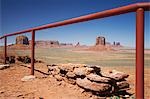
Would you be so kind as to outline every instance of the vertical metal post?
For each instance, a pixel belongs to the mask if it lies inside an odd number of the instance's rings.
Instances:
[[[142,8],[138,8],[136,12],[136,99],[144,99],[144,9]]]
[[[34,59],[35,46],[35,31],[33,29],[32,34],[31,47],[31,75],[34,75],[34,65],[35,57]]]
[[[4,64],[6,64],[7,51],[7,37],[5,35],[4,40]]]

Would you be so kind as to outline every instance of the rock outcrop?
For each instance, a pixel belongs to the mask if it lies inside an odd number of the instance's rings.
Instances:
[[[29,41],[27,36],[21,35],[22,36],[17,36],[16,39],[16,44],[18,44],[29,45]]]
[[[4,64],[6,65],[0,65],[0,70],[2,70],[10,67],[10,65],[8,64]]]
[[[55,65],[54,64],[50,65],[47,65],[49,74],[56,78],[58,82],[63,80],[68,83],[75,85],[77,85],[81,88],[84,89],[85,93],[87,91],[92,93],[94,95],[102,96],[106,96],[115,94],[119,94],[121,90],[123,92],[121,93],[126,93],[126,92],[129,88],[129,84],[127,80],[126,82],[126,77],[127,79],[129,75],[125,73],[114,70],[111,71],[107,73],[101,72],[101,70],[100,66],[91,65],[79,64],[59,64]]]
[[[40,40],[42,41],[38,40],[40,41],[35,41],[35,46],[38,47],[42,48],[40,47],[44,48],[43,47],[45,48],[46,47],[58,47],[59,45],[59,41],[54,41],[50,40],[44,41]],[[31,42],[31,41],[30,40],[30,42]]]
[[[96,38],[96,44],[94,45],[105,45],[106,44],[105,37],[99,36]]]

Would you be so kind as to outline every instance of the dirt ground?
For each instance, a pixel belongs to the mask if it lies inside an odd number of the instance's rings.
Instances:
[[[62,81],[61,82],[57,81],[56,80],[56,79],[51,76],[46,75],[47,71],[47,68],[45,64],[41,63],[36,63],[35,66],[36,71],[35,72],[36,79],[32,81],[22,82],[21,79],[22,78],[25,76],[30,75],[30,69],[28,68],[30,65],[13,64],[11,67],[4,70],[0,70],[0,99],[43,99],[96,99],[88,93],[84,92],[77,86],[72,85]],[[114,69],[128,73],[130,75],[128,79],[131,88],[130,93],[135,93],[135,69],[132,67],[122,67],[118,66],[120,67],[102,67],[103,72],[104,71],[107,71],[113,69]],[[150,82],[149,77],[150,79],[149,71],[150,73],[150,68],[146,67],[145,70],[145,99],[150,99],[150,95],[148,93],[150,90]]]

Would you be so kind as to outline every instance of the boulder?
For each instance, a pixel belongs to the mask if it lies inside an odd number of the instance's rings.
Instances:
[[[22,62],[22,56],[17,56],[16,60],[17,58],[17,60]]]
[[[88,80],[89,79],[91,81],[102,83],[111,83],[112,82],[110,78],[102,77],[98,75],[94,74],[90,73],[92,74],[90,74],[86,76]]]
[[[122,82],[117,82],[117,87],[120,89],[129,88],[129,83],[126,81],[120,81]]]
[[[125,80],[129,75],[122,72],[121,72],[114,70],[110,71],[109,73],[105,74],[107,72],[102,72],[100,66],[92,65],[78,64],[74,64],[68,63],[70,64],[62,64],[54,65],[56,64],[51,65],[47,65],[48,69],[48,72],[52,74],[56,79],[58,81],[66,82],[73,85],[77,85],[86,92],[88,92],[92,94],[92,95],[101,96],[106,96],[115,94],[119,94],[123,92],[126,92],[129,88],[129,83]]]
[[[0,65],[0,70],[2,70],[10,67],[10,65],[8,64],[4,64],[6,65]]]
[[[52,65],[47,65],[48,69],[48,73],[53,74],[51,75],[56,75],[60,73],[60,69],[56,66]]]
[[[82,79],[81,78],[77,78],[76,82],[78,86],[82,87],[81,88],[95,92],[100,92],[98,93],[109,91],[111,91],[111,85],[107,84],[101,83],[92,82],[86,78]]]
[[[31,58],[28,56],[19,56],[16,58],[19,62],[20,61],[26,64],[29,63],[31,63]]]
[[[94,70],[93,74],[94,73],[98,75],[101,75],[101,70],[100,66],[94,65],[86,65],[86,67],[93,68]]]
[[[75,79],[76,75],[72,72],[67,72],[67,75],[66,73],[67,78],[70,78]]]
[[[15,56],[8,56],[10,57],[6,57],[6,62],[10,64],[13,63],[15,63]]]
[[[21,35],[22,36],[17,36],[16,39],[16,44],[18,44],[29,45],[29,41],[27,36]]]
[[[24,57],[24,62],[25,64],[30,63],[31,63],[31,58],[27,56]]]
[[[126,77],[127,79],[129,75],[124,73],[125,72],[121,72],[114,70],[110,71],[110,72],[107,76],[117,81],[120,81],[125,79]]]
[[[95,70],[93,68],[83,67],[79,68],[75,68],[73,72],[75,74],[78,76],[85,76],[93,72]]]
[[[63,64],[58,66],[60,70],[68,72],[68,71],[72,72],[73,71],[75,67],[67,64]]]

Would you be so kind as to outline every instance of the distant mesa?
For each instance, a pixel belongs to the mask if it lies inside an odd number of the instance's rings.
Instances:
[[[60,43],[60,46],[73,46],[73,44],[71,43]]]
[[[101,45],[105,46],[106,44],[106,46],[110,45],[115,46],[121,46],[120,42],[118,42],[114,41],[112,45],[110,42],[106,42],[106,38],[102,36],[98,36],[96,39],[96,44],[94,45],[98,46],[96,45]]]
[[[94,45],[105,45],[106,44],[105,37],[101,36],[98,36],[96,39],[96,44]]]
[[[21,35],[22,36],[17,36],[16,39],[16,44],[18,44],[29,45],[29,41],[27,36]]]
[[[59,41],[55,41],[49,40],[45,41],[39,40],[41,41],[35,41],[35,46],[38,47],[56,47],[57,46],[58,48],[59,44]],[[31,42],[31,41],[30,40],[30,42]]]
[[[106,38],[103,36],[98,36],[97,38],[96,36],[96,41],[94,45],[92,46],[81,45],[80,42],[78,42],[74,45],[71,43],[61,43],[57,40],[41,40],[35,41],[35,47],[38,48],[46,48],[57,47],[55,48],[64,47],[74,47],[83,50],[82,48],[83,48],[88,51],[104,51],[115,50],[123,46],[119,43],[121,42],[116,42],[115,40],[112,44],[109,42],[107,42]],[[16,43],[14,44],[9,45],[9,48],[12,48],[17,49],[15,48],[23,49],[27,49],[31,48],[31,40],[29,40],[27,36],[23,35],[19,35],[21,36],[17,36],[16,39]]]
[[[39,41],[35,41],[35,47],[38,48],[42,48],[57,47],[71,47],[74,45],[71,43],[60,43],[59,41],[55,40],[37,40]],[[29,40],[27,36],[23,35],[19,36],[17,36],[16,39],[16,43],[14,44],[9,45],[10,48],[21,48],[22,46],[22,49],[30,48],[31,46],[31,40]]]
[[[102,36],[98,36],[97,38],[96,36],[96,41],[95,46],[92,46],[87,49],[87,50],[92,51],[112,51],[117,50],[118,47],[122,47],[120,43],[121,42],[116,42],[114,41],[112,45],[110,42],[106,42],[106,38]]]
[[[121,46],[120,42],[115,42],[114,40],[113,45],[116,46]]]

